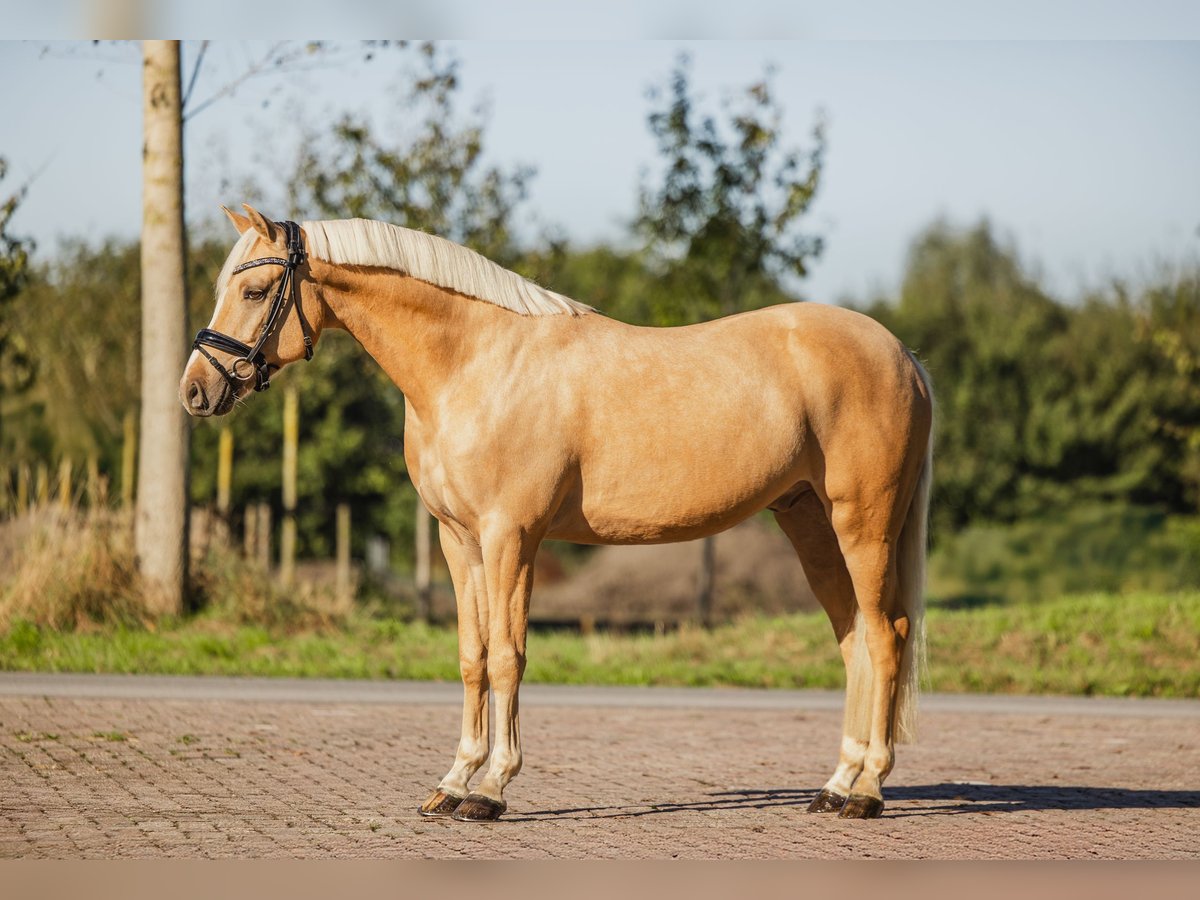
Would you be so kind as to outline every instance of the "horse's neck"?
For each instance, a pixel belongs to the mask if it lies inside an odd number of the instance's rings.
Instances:
[[[474,353],[481,329],[474,320],[480,317],[482,304],[466,300],[442,289],[386,269],[333,266],[328,272],[315,273],[321,285],[328,313],[327,326],[343,328],[360,342],[419,412],[449,384],[455,373]]]

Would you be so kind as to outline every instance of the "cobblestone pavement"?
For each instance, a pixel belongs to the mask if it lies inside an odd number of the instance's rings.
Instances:
[[[500,824],[474,825],[418,818],[415,809],[451,763],[458,730],[457,687],[216,680],[2,675],[0,679],[0,857],[714,857],[1155,858],[1200,856],[1200,702],[1061,701],[1012,698],[931,697],[925,704],[922,741],[902,748],[885,792],[888,807],[880,820],[848,822],[803,811],[836,761],[841,701],[822,693],[530,688],[521,698],[526,771],[509,787],[509,814]]]

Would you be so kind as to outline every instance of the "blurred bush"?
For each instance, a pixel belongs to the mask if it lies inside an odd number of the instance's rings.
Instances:
[[[1168,592],[1200,588],[1200,517],[1171,517],[1158,510],[1115,503],[1090,503],[1064,507],[1056,514],[1026,518],[1012,524],[972,524],[940,541],[930,563],[930,602],[949,607],[967,607],[1002,602],[1037,602],[1071,594],[1098,592]]]

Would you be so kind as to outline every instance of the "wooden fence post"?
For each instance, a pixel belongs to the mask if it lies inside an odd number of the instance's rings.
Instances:
[[[86,468],[86,495],[89,508],[95,508],[101,504],[101,478],[99,470],[98,460],[94,454],[90,454],[87,459]]]
[[[72,465],[69,457],[65,457],[60,461],[58,480],[58,500],[60,512],[67,513],[70,509],[72,497]]]
[[[30,471],[27,463],[23,462],[18,466],[17,473],[17,482],[16,495],[17,511],[18,515],[23,515],[28,512],[29,506],[29,487]]]
[[[47,466],[44,462],[37,463],[35,491],[36,503],[39,508],[46,507],[49,497],[49,478]]]
[[[416,501],[415,522],[415,568],[414,575],[416,595],[416,607],[415,614],[417,619],[424,622],[430,620],[432,593],[432,523],[433,519],[418,496]]]
[[[264,571],[270,571],[271,565],[272,513],[270,504],[266,502],[259,502],[256,518],[257,528],[257,537],[256,556],[259,564]]]
[[[221,428],[219,435],[217,481],[217,493],[216,500],[217,520],[216,524],[217,540],[224,545],[228,545],[230,541],[230,517],[233,450],[233,436],[231,428],[227,425]]]
[[[336,592],[339,599],[349,599],[351,595],[350,550],[351,522],[351,513],[349,505],[345,503],[338,503],[336,510]]]
[[[132,507],[134,496],[135,468],[137,444],[137,416],[135,410],[131,409],[124,415],[123,426],[121,496],[122,507],[127,509]]]
[[[295,582],[296,526],[295,512],[297,496],[297,467],[299,416],[298,392],[294,384],[289,384],[285,391],[283,416],[283,472],[282,499],[283,515],[280,551],[280,583],[288,588]]]
[[[257,537],[257,506],[253,504],[247,504],[244,509],[243,557],[248,561],[254,559]]]
[[[226,425],[220,430],[218,454],[217,491],[217,511],[226,517],[230,511],[233,453],[233,437],[232,430]]]

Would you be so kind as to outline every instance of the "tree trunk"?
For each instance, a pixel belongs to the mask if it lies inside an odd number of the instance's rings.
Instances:
[[[698,575],[697,594],[697,611],[699,620],[702,626],[706,628],[710,627],[712,623],[712,605],[715,581],[715,537],[711,536],[702,539],[701,562]]]
[[[141,412],[135,529],[136,552],[150,610],[162,614],[179,614],[183,611],[187,560],[187,471],[189,434],[184,411],[176,392],[186,359],[186,304],[184,266],[183,163],[179,43],[175,41],[145,41],[143,65],[143,223],[141,247],[142,300],[142,339]]]

